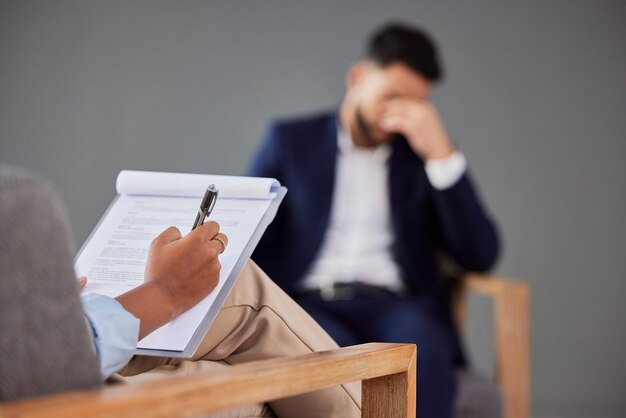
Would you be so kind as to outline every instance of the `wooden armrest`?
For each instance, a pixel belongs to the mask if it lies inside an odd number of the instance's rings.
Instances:
[[[506,292],[528,292],[528,285],[525,283],[511,279],[498,277],[484,274],[470,273],[463,277],[464,284],[468,290],[487,297],[495,298],[499,297]]]
[[[363,380],[363,417],[371,418],[383,416],[414,418],[415,414],[416,345],[372,343],[298,356],[257,361],[235,366],[226,370],[200,373],[135,383],[109,386],[98,390],[73,392],[0,405],[0,417],[112,417],[165,417],[186,416],[204,413],[311,392],[339,384]]]
[[[464,279],[464,285],[468,290],[493,299],[494,303],[494,322],[496,363],[495,361],[496,378],[502,390],[504,398],[504,417],[509,418],[528,418],[529,400],[529,288],[526,283],[492,276],[477,274],[468,274]]]

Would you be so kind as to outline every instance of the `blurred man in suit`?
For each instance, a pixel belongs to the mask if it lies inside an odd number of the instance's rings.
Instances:
[[[276,122],[271,125],[264,142],[253,161],[248,174],[278,178],[290,190],[274,222],[263,238],[253,257],[281,287],[291,295],[342,345],[374,341],[412,342],[418,344],[419,360],[418,387],[418,417],[450,417],[455,388],[454,368],[464,362],[462,350],[451,320],[449,305],[449,283],[445,281],[440,266],[441,253],[463,269],[478,271],[491,269],[498,255],[497,231],[484,209],[470,178],[465,158],[448,136],[436,107],[428,100],[432,87],[442,76],[442,67],[433,41],[420,29],[391,23],[375,32],[369,42],[365,58],[351,67],[346,78],[346,94],[338,109],[327,113]]]

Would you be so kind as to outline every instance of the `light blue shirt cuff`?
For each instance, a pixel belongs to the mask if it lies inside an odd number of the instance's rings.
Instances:
[[[140,321],[126,310],[116,300],[106,296],[95,294],[84,294],[81,298],[86,318],[92,334],[95,348],[100,365],[101,376],[104,380],[119,370],[130,361],[137,347]]]

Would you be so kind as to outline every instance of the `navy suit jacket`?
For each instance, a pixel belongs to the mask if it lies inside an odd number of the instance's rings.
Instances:
[[[394,255],[403,273],[403,279],[412,296],[429,306],[452,328],[448,303],[449,286],[442,278],[439,253],[443,252],[464,270],[481,271],[492,268],[498,253],[498,239],[496,230],[482,206],[468,174],[464,174],[456,184],[446,190],[436,190],[429,182],[424,167],[424,163],[413,151],[403,137],[394,139],[389,163],[389,194],[393,231],[395,235]],[[297,295],[296,283],[301,279],[318,254],[328,225],[334,184],[337,152],[337,118],[335,112],[294,120],[282,121],[272,124],[249,170],[250,175],[276,178],[289,190],[273,223],[269,227],[252,257],[280,287],[293,296]]]

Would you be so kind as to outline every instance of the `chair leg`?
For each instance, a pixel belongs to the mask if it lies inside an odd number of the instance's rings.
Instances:
[[[406,372],[364,380],[362,383],[362,418],[378,418],[382,417],[397,418],[414,418],[416,414],[416,357],[414,356]]]
[[[505,286],[495,301],[496,319],[496,374],[504,396],[503,403],[505,418],[527,418],[529,414],[529,297],[528,287],[520,283],[510,283]]]

